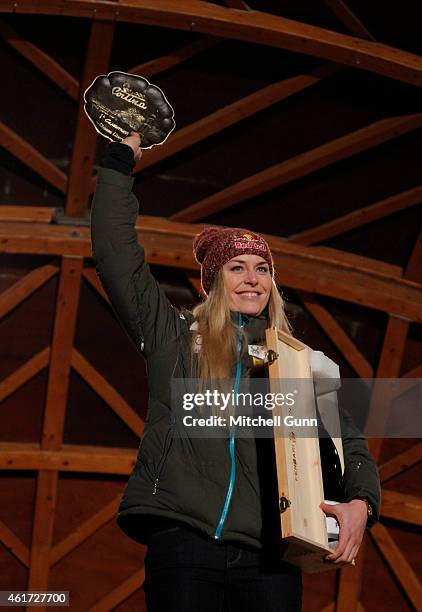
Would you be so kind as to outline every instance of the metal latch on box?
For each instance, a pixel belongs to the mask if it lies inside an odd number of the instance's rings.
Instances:
[[[277,359],[279,355],[273,349],[269,349],[266,354],[266,360],[268,364],[271,364]]]
[[[280,497],[279,504],[280,513],[284,513],[291,505],[291,501],[284,496],[282,497]]]

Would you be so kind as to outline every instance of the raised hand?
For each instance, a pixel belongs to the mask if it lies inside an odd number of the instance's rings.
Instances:
[[[120,142],[123,144],[125,144],[132,148],[134,154],[135,162],[137,162],[141,159],[142,153],[140,146],[141,142],[141,138],[137,132],[132,131],[130,135]]]

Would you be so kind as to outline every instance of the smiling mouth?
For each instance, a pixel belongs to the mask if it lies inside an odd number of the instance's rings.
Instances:
[[[255,297],[259,297],[261,294],[259,292],[255,292],[248,291],[244,292],[240,292],[236,294],[239,295],[243,297],[253,298]]]

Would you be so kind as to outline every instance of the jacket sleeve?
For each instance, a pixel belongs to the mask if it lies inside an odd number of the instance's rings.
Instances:
[[[359,431],[354,424],[350,415],[345,409],[340,409],[340,418],[345,469],[344,474],[345,502],[350,501],[355,498],[360,497],[368,499],[373,509],[373,516],[368,519],[367,527],[370,527],[379,520],[381,499],[381,491],[379,474],[377,466],[369,451],[367,442],[365,438]]]
[[[132,190],[134,179],[113,169],[100,168],[91,213],[91,235],[94,261],[98,275],[107,294],[118,319],[137,348],[147,358],[159,348],[176,337],[180,328],[178,312],[172,305],[151,273],[148,265],[145,261],[144,248],[139,244],[135,224],[139,208],[139,204]]]

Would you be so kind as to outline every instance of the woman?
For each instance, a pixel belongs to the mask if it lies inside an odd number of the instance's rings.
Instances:
[[[193,249],[201,270],[202,287],[207,298],[191,312],[177,310],[170,303],[149,270],[134,227],[139,205],[132,191],[133,179],[130,174],[141,153],[139,136],[134,133],[121,143],[110,143],[100,170],[91,216],[93,253],[98,273],[119,320],[147,362],[150,395],[144,435],[139,450],[136,465],[127,485],[119,511],[118,524],[132,538],[147,545],[144,586],[148,611],[213,611],[242,609],[263,612],[279,610],[293,612],[301,609],[301,574],[297,568],[279,560],[277,529],[279,522],[272,487],[269,441],[231,436],[223,438],[174,437],[175,418],[171,406],[171,379],[186,380],[195,375],[202,381],[235,377],[235,385],[251,372],[252,360],[247,347],[264,344],[264,328],[274,324],[288,331],[289,327],[274,280],[273,260],[267,243],[258,234],[238,229],[208,228],[194,239]],[[321,506],[336,515],[341,527],[339,545],[327,559],[333,563],[351,561],[356,555],[366,526],[377,519],[380,499],[378,473],[363,437],[344,435],[345,475],[345,500],[334,508]]]

